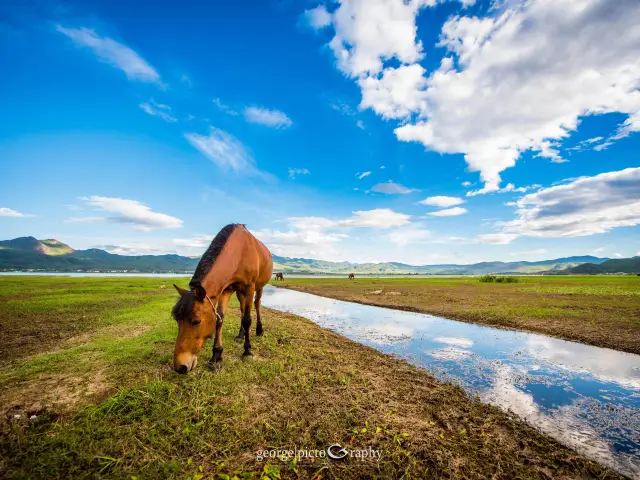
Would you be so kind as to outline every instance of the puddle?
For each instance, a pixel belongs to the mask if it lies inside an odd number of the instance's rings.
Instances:
[[[609,466],[626,475],[640,478],[640,356],[524,332],[503,330],[455,321],[429,315],[356,304],[280,288],[266,287],[262,301],[264,306],[304,317],[323,327],[386,353],[396,355],[424,368],[440,380],[456,383],[469,392],[476,393],[485,401],[510,410],[542,431],[589,457]]]

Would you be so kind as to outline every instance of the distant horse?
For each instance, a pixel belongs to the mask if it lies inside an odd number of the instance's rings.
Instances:
[[[277,272],[275,275],[275,280],[278,281],[284,281],[284,276],[282,272]]]
[[[353,273],[349,273],[348,278],[350,280],[355,280],[355,274]]]
[[[186,290],[174,285],[180,296],[172,312],[179,328],[174,353],[174,370],[183,375],[197,366],[197,354],[204,344],[206,339],[214,337],[213,354],[209,364],[209,369],[222,360],[222,329],[224,317],[231,295],[235,292],[240,304],[242,318],[240,331],[235,341],[240,342],[244,336],[244,356],[252,356],[249,333],[251,322],[251,303],[255,294],[255,306],[257,319],[256,335],[260,337],[263,333],[260,311],[260,304],[263,288],[271,278],[273,265],[270,251],[241,224],[229,224],[220,231],[200,260],[189,284],[190,290]]]

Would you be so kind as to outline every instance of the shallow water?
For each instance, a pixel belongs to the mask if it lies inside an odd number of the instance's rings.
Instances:
[[[482,400],[510,410],[541,430],[585,455],[611,467],[628,476],[640,479],[640,356],[524,332],[497,329],[432,316],[346,302],[281,288],[267,287],[263,297],[264,306],[308,318],[320,326],[334,331],[383,352],[396,355],[424,368],[439,379],[458,384],[468,391],[479,395]]]

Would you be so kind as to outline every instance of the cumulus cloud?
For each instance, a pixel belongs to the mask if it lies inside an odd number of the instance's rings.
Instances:
[[[288,171],[289,176],[291,179],[295,179],[297,175],[310,175],[310,171],[306,168],[289,168]]]
[[[171,111],[171,107],[167,105],[158,103],[157,103],[152,99],[148,102],[144,102],[139,105],[141,109],[150,115],[159,117],[167,122],[172,123],[178,121],[169,112]]]
[[[337,59],[339,68],[349,76],[358,77],[380,73],[383,68],[383,60],[395,58],[404,64],[413,64],[423,57],[422,45],[416,38],[417,30],[415,18],[419,9],[428,2],[424,1],[369,0],[341,0],[339,6],[333,13],[333,25],[336,33],[329,45]]]
[[[77,218],[70,218],[66,222],[103,222],[127,224],[138,230],[147,231],[162,229],[168,229],[181,228],[183,223],[181,219],[153,211],[147,206],[138,201],[114,197],[92,196],[79,198],[88,205],[107,212],[118,214],[114,216],[96,216]]]
[[[358,82],[362,92],[362,100],[360,105],[362,109],[371,108],[385,119],[401,119],[409,116],[412,112],[424,110],[426,106],[426,92],[427,82],[424,76],[426,70],[418,64],[404,65],[397,68],[388,67],[380,74],[361,78]]]
[[[436,212],[431,212],[427,215],[436,216],[458,216],[464,214],[468,212],[467,209],[460,207],[456,207],[452,208],[435,211]]]
[[[466,202],[462,199],[457,197],[445,196],[431,196],[433,197],[428,197],[417,203],[424,205],[434,206],[443,208],[457,206]]]
[[[257,107],[248,107],[244,109],[244,116],[246,121],[263,125],[278,129],[286,129],[292,125],[292,121],[284,112]]]
[[[31,215],[21,213],[17,211],[10,208],[4,207],[0,207],[0,216],[13,217],[30,217]]]
[[[395,183],[390,180],[385,183],[381,183],[374,185],[370,190],[377,193],[392,194],[407,194],[416,190],[414,189],[408,188],[400,184]]]
[[[477,243],[486,244],[494,244],[501,245],[508,244],[520,236],[516,234],[500,233],[494,233],[492,234],[482,234],[477,236],[476,241]]]
[[[640,64],[637,60],[640,42],[636,27],[640,22],[640,4],[635,0],[582,0],[506,2],[489,17],[453,16],[442,27],[439,43],[447,52],[439,67],[427,76],[419,62],[424,57],[422,44],[417,37],[416,17],[421,8],[437,4],[437,0],[340,0],[331,18],[335,33],[329,45],[336,57],[338,68],[357,82],[362,90],[362,108],[371,108],[384,118],[403,120],[395,132],[398,140],[420,142],[427,148],[441,153],[464,154],[469,170],[478,172],[485,185],[476,194],[500,190],[501,172],[514,165],[523,152],[531,151],[554,162],[566,161],[559,152],[563,142],[578,128],[580,117],[615,112],[626,114],[628,118],[597,149],[607,148],[613,142],[640,130]]]
[[[318,5],[317,7],[305,11],[304,16],[307,23],[315,30],[319,30],[326,27],[330,25],[332,19],[331,15],[323,5]]]
[[[56,29],[69,38],[77,45],[90,48],[100,60],[113,66],[123,71],[129,80],[151,83],[161,84],[161,78],[157,71],[133,50],[125,45],[107,37],[101,37],[93,30],[86,28],[67,28],[57,25]]]
[[[453,17],[443,27],[441,42],[458,60],[459,69],[454,68],[451,57],[445,58],[440,69],[432,74],[428,80],[426,120],[396,129],[399,140],[420,141],[427,147],[443,153],[463,153],[471,171],[479,171],[487,191],[498,190],[502,171],[514,165],[523,151],[531,150],[554,161],[562,161],[558,148],[561,142],[577,129],[580,116],[622,112],[633,117],[640,109],[640,94],[637,89],[640,72],[636,53],[640,45],[640,38],[633,32],[640,19],[640,4],[632,0],[612,3],[606,0],[588,0],[581,2],[563,0],[551,2],[536,0],[506,10],[495,18]],[[629,133],[624,125],[620,127],[622,136]],[[633,130],[635,123],[630,120],[624,123]],[[593,37],[601,40],[594,45]]]
[[[236,172],[242,172],[252,174],[260,174],[255,165],[255,161],[250,153],[242,143],[236,138],[230,134],[211,125],[209,135],[201,135],[194,133],[188,133],[184,135],[188,142],[217,165],[224,170],[230,169]]]
[[[536,237],[576,237],[608,232],[615,228],[640,224],[640,168],[630,168],[619,171],[604,173],[591,177],[583,177],[566,184],[549,187],[527,195],[515,202],[517,219],[497,224],[508,234]]]
[[[326,259],[339,257],[336,245],[349,236],[347,231],[354,228],[367,228],[387,230],[396,227],[400,227],[409,224],[410,216],[387,209],[374,209],[366,211],[354,211],[350,217],[339,219],[331,219],[323,217],[292,217],[287,219],[288,229],[284,230],[270,229],[263,229],[252,232],[273,250],[277,255],[310,257]]]
[[[425,243],[431,243],[432,235],[430,231],[419,226],[410,225],[411,226],[396,229],[386,235],[387,239],[399,247],[403,247],[407,245]]]

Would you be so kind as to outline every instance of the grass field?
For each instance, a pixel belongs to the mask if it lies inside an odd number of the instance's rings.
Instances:
[[[426,313],[473,323],[536,332],[576,341],[640,354],[640,277],[636,276],[521,276],[518,283],[481,283],[477,277],[451,278],[372,278],[358,277],[350,281],[345,278],[287,278],[278,285],[297,290],[354,302]]]
[[[0,407],[1,411],[0,478],[177,478],[181,479],[282,478],[618,478],[614,473],[580,456],[496,408],[481,403],[453,386],[439,383],[423,371],[323,329],[302,318],[264,309],[265,336],[254,340],[254,360],[242,361],[242,348],[231,340],[239,326],[235,302],[225,320],[224,363],[215,373],[203,368],[210,355],[210,341],[201,353],[198,369],[183,377],[171,371],[172,350],[177,328],[169,313],[176,298],[169,279],[119,278],[0,277],[0,351]],[[335,442],[350,449],[378,449],[381,453],[380,461],[349,458],[343,461],[272,458],[258,462],[255,453],[265,449],[324,449]]]

